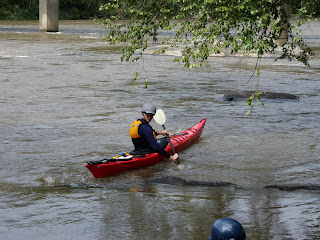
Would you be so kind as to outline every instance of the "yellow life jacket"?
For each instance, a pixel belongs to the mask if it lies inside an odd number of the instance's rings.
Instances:
[[[142,121],[138,119],[139,120],[135,120],[131,125],[129,131],[129,133],[131,137],[132,138],[134,139],[139,138],[141,137],[138,132],[139,127],[142,123]],[[156,136],[156,134],[154,130],[153,132],[154,138],[157,139]]]

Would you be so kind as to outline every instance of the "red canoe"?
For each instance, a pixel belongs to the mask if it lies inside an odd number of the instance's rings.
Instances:
[[[143,156],[135,157],[135,156],[130,160],[120,160],[112,159],[112,161],[108,160],[105,161],[103,160],[95,162],[89,162],[85,165],[91,172],[95,178],[105,177],[126,171],[137,168],[148,166],[156,163],[166,158],[165,157],[156,153],[150,153]],[[179,133],[171,136],[170,137],[172,143],[176,152],[179,152],[190,146],[193,142],[200,138],[206,121],[208,119],[204,118],[198,123],[190,128]],[[165,150],[171,154],[173,153],[171,146],[168,143]]]

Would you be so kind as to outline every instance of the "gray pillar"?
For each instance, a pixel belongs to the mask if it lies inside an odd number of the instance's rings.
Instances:
[[[280,35],[276,42],[279,45],[283,45],[287,40],[288,42],[288,30],[289,24],[285,24],[282,26],[283,30]],[[288,22],[291,14],[291,10],[290,5],[286,4],[284,6],[284,11],[288,19]]]
[[[39,0],[39,25],[40,31],[54,32],[58,32],[59,30],[59,0]]]

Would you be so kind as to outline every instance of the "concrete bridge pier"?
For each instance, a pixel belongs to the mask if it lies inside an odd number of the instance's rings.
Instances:
[[[59,0],[39,0],[39,25],[40,31],[54,32],[58,32],[59,30]]]
[[[278,45],[282,45],[288,41],[288,30],[289,24],[287,23],[282,26],[283,30],[281,33],[282,34],[278,37],[280,38],[276,40],[276,42]],[[288,22],[291,14],[291,8],[289,4],[285,4],[283,8],[284,8],[284,12],[286,15],[288,19]]]

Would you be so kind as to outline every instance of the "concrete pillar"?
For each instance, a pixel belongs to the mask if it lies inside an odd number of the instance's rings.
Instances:
[[[288,42],[288,30],[289,24],[285,24],[282,26],[283,30],[280,35],[276,42],[279,45],[283,45],[287,40]],[[284,11],[288,19],[288,22],[291,14],[291,8],[289,4],[285,4],[284,7]]]
[[[39,25],[40,31],[54,32],[58,32],[59,30],[59,0],[39,0]]]

